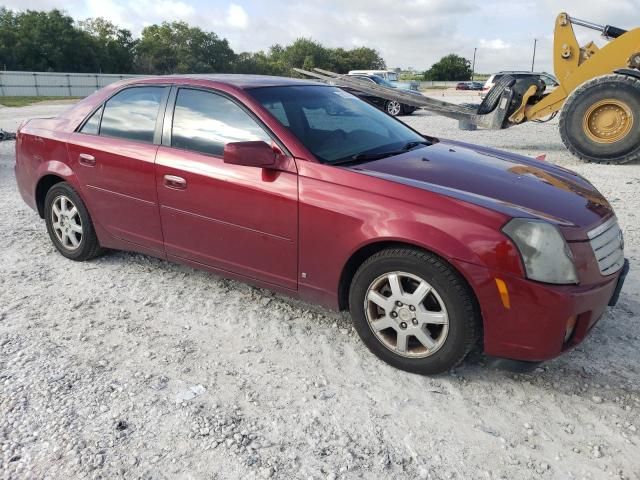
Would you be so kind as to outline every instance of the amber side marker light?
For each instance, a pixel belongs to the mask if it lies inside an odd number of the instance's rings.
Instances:
[[[503,305],[506,309],[510,309],[511,305],[510,304],[510,299],[508,289],[506,283],[501,279],[495,277],[495,282],[502,301]]]
[[[565,344],[570,338],[575,328],[577,321],[577,316],[570,316],[567,321],[565,335],[564,340]]]

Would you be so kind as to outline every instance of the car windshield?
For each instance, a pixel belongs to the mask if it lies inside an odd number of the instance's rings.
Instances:
[[[392,73],[388,72],[386,76],[389,81],[398,81],[399,79],[398,75],[396,73]]]
[[[387,157],[429,144],[426,139],[401,123],[377,109],[372,105],[341,89],[328,86],[311,86],[300,86],[266,87],[249,90],[250,94],[259,102],[281,123],[286,127],[323,163],[336,164],[353,163]]]

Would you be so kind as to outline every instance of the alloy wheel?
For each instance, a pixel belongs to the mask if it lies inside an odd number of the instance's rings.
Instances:
[[[389,101],[387,104],[387,111],[390,115],[395,116],[399,115],[401,112],[401,108],[402,108],[400,103],[396,101]]]
[[[52,228],[57,239],[64,248],[69,251],[73,251],[79,248],[81,244],[83,236],[83,228],[81,219],[77,208],[71,199],[64,195],[59,195],[54,200],[52,204],[51,211]]]
[[[367,321],[372,332],[386,348],[401,356],[411,358],[424,358],[432,355],[440,349],[446,340],[449,330],[449,318],[446,307],[437,291],[426,280],[409,273],[396,271],[382,275],[373,281],[366,292],[364,308]]]

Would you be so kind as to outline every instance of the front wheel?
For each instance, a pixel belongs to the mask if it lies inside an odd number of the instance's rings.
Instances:
[[[561,138],[568,150],[581,159],[589,162],[621,164],[640,159],[640,79],[620,74],[610,74],[595,78],[586,82],[574,91],[567,100],[562,110],[559,125]]]
[[[369,349],[378,357],[396,368],[419,374],[436,374],[449,370],[461,362],[477,342],[480,335],[481,318],[475,298],[469,286],[452,267],[433,254],[408,248],[386,249],[370,257],[357,271],[352,282],[349,300],[351,313],[356,331]]]
[[[390,115],[396,117],[394,116],[399,116],[402,112],[402,106],[399,102],[392,100],[386,102],[385,107],[386,112]]]

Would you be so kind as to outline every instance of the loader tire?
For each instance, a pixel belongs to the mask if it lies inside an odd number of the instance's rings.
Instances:
[[[589,80],[576,89],[568,98],[561,112],[559,124],[560,133],[563,143],[572,154],[587,162],[615,164],[622,164],[640,159],[640,79],[620,74],[608,74]]]
[[[510,75],[505,75],[492,87],[483,100],[478,108],[477,114],[482,115],[492,112],[498,105],[500,99],[505,88],[511,87],[515,82],[515,78]]]

